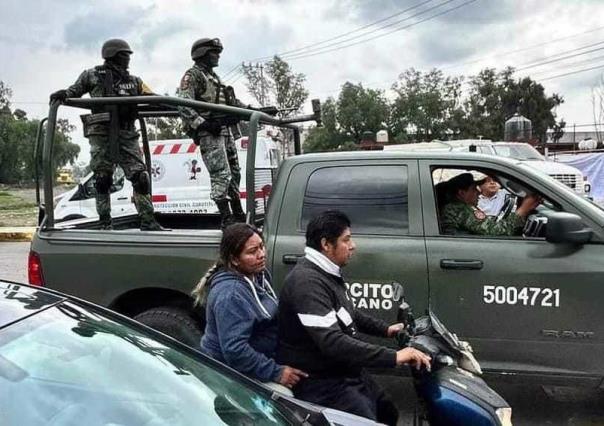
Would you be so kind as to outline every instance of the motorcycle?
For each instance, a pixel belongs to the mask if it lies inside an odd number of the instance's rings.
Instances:
[[[398,333],[397,340],[400,347],[413,347],[431,356],[431,369],[413,370],[414,385],[420,402],[415,418],[415,425],[429,424],[433,426],[445,425],[450,426],[461,425],[484,426],[511,426],[512,410],[508,403],[481,378],[482,371],[469,343],[461,340],[446,328],[430,308],[427,315],[416,319],[405,299],[402,296],[396,320],[406,325],[405,329]]]

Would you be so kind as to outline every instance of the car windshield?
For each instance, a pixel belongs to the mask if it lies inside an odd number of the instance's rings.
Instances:
[[[519,160],[544,160],[543,156],[534,148],[527,144],[501,144],[497,143],[492,145],[497,155],[511,158]]]
[[[135,329],[70,303],[63,303],[4,328],[0,333],[0,411],[3,424],[28,426],[39,425],[134,425],[148,426],[165,425],[275,425],[290,424],[273,401],[231,375],[225,374],[201,358],[197,358],[178,348],[157,341]]]

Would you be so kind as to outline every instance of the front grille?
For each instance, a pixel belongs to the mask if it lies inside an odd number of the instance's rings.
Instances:
[[[567,186],[574,190],[577,190],[580,183],[579,181],[578,183],[577,175],[573,174],[552,174],[550,176]]]

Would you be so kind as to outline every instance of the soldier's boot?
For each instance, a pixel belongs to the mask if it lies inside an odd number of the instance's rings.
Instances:
[[[215,202],[218,208],[221,220],[221,229],[223,230],[230,225],[236,222],[235,221],[230,209],[228,200],[219,200]]]
[[[100,229],[103,230],[114,230],[111,217],[107,217],[105,218],[100,218]]]
[[[108,194],[97,194],[95,201],[96,203],[96,209],[99,216],[100,230],[113,230],[112,220],[111,216],[110,195]]]
[[[155,218],[152,203],[148,195],[138,194],[135,191],[134,198],[135,206],[137,210],[140,220],[140,229],[146,231],[170,231],[170,228],[165,228],[160,225]]]
[[[171,231],[171,229],[162,227],[155,219],[151,220],[144,220],[141,218],[140,230],[145,231]]]
[[[232,212],[234,219],[235,222],[241,222],[245,223],[246,221],[246,213],[243,211],[241,201],[238,195],[234,196],[231,196],[230,204]]]

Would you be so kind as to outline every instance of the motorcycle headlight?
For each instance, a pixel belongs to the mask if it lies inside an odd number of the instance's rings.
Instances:
[[[501,426],[512,426],[512,408],[510,407],[506,407],[504,408],[500,408],[496,410],[496,414],[500,422]]]

